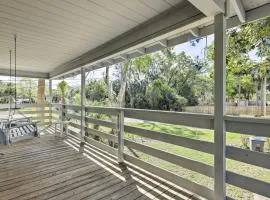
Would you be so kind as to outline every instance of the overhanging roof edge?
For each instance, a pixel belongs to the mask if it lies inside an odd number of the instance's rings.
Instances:
[[[49,79],[49,73],[35,72],[30,71],[16,70],[16,76],[19,77],[32,78]],[[2,69],[4,68],[0,69],[0,75],[5,76],[10,76],[10,70],[8,69]],[[12,69],[11,72],[12,77],[14,77],[15,73],[14,69],[13,71]]]

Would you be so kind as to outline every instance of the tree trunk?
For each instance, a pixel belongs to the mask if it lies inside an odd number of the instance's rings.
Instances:
[[[125,93],[127,82],[127,75],[124,69],[124,67],[121,63],[121,84],[119,93],[117,99],[118,103],[117,101],[119,107],[125,107]]]
[[[37,99],[37,103],[42,104],[46,103],[45,102],[45,80],[43,79],[39,79],[38,82],[38,90]],[[36,109],[41,111],[38,115],[39,119],[40,117],[40,122],[43,123],[44,121],[44,112],[41,112],[44,111],[44,107],[36,107],[38,108]]]
[[[266,77],[264,77],[261,83],[261,114],[262,116],[266,116]]]
[[[241,95],[241,84],[239,82],[238,89],[238,107],[240,105]]]
[[[109,69],[108,65],[106,68],[105,80],[106,86],[107,84],[108,94],[108,98],[111,105],[113,100],[112,97],[112,91],[110,90],[112,90],[110,82]]]
[[[256,80],[255,84],[256,86],[256,106],[259,106],[259,88],[258,90],[259,86],[259,84]]]
[[[120,90],[118,96],[116,98],[116,102],[115,102],[117,107],[124,107],[125,105],[125,93],[127,81],[126,73],[124,69],[123,63],[121,63],[121,71]],[[111,119],[114,124],[116,124],[118,119],[117,118],[116,116],[112,116],[112,118]],[[117,147],[117,146],[114,142],[110,141],[109,140],[109,145],[113,147]],[[111,133],[115,135],[117,135],[116,129],[112,129]]]
[[[131,108],[135,108],[134,107],[135,98],[132,96],[130,96],[130,102]]]
[[[127,81],[126,86],[127,84],[126,88],[127,86],[127,91],[129,96],[130,102],[130,107],[133,108],[134,108],[134,98],[132,93],[131,88],[129,81]]]

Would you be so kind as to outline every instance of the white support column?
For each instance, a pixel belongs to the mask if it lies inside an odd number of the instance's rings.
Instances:
[[[85,93],[85,69],[83,68],[81,68],[81,137],[80,152],[83,152],[84,145],[85,141],[84,136],[85,138],[85,98],[86,100]]]
[[[226,22],[225,17],[223,13],[215,15],[215,25],[214,23],[215,38],[214,42],[215,48],[214,54],[215,56],[214,61],[215,65],[214,67],[215,73],[214,71],[215,81],[215,111],[214,134],[214,184],[215,182],[214,191],[214,200],[222,200],[226,199],[226,161],[225,157],[226,135],[224,116],[226,111],[225,105],[226,97]]]
[[[52,122],[52,81],[50,78],[49,83],[49,105],[50,119],[49,121],[51,126]]]
[[[124,161],[123,155],[124,149],[124,111],[120,111],[119,115],[118,116],[117,124],[118,140],[118,161],[119,163],[123,163]]]

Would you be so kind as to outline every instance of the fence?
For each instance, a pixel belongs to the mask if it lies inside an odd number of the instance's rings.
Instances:
[[[260,116],[261,112],[261,107],[259,106],[226,106],[226,113],[229,115],[245,115],[256,116]],[[187,112],[196,113],[200,113],[213,114],[214,112],[214,107],[212,106],[187,106],[189,107],[184,107],[184,111]],[[267,106],[266,109],[266,114],[269,115],[270,115],[270,106]]]

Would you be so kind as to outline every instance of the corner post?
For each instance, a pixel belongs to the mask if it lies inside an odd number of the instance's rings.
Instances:
[[[49,106],[50,118],[49,122],[51,126],[52,123],[52,81],[53,80],[49,79]]]
[[[80,148],[80,152],[83,152],[85,141],[84,136],[85,138],[85,98],[86,100],[85,93],[85,69],[83,68],[81,68],[81,139]]]
[[[226,112],[226,54],[226,22],[225,17],[223,13],[216,15],[214,19],[214,31],[215,35],[214,44],[214,80],[215,95],[214,128],[214,200],[222,200],[226,199],[226,157],[225,153],[226,143],[226,132],[225,125],[224,116]]]
[[[124,155],[123,157],[124,149],[124,111],[122,110],[121,109],[117,119],[118,138],[118,161],[119,163],[123,163],[124,161]]]

